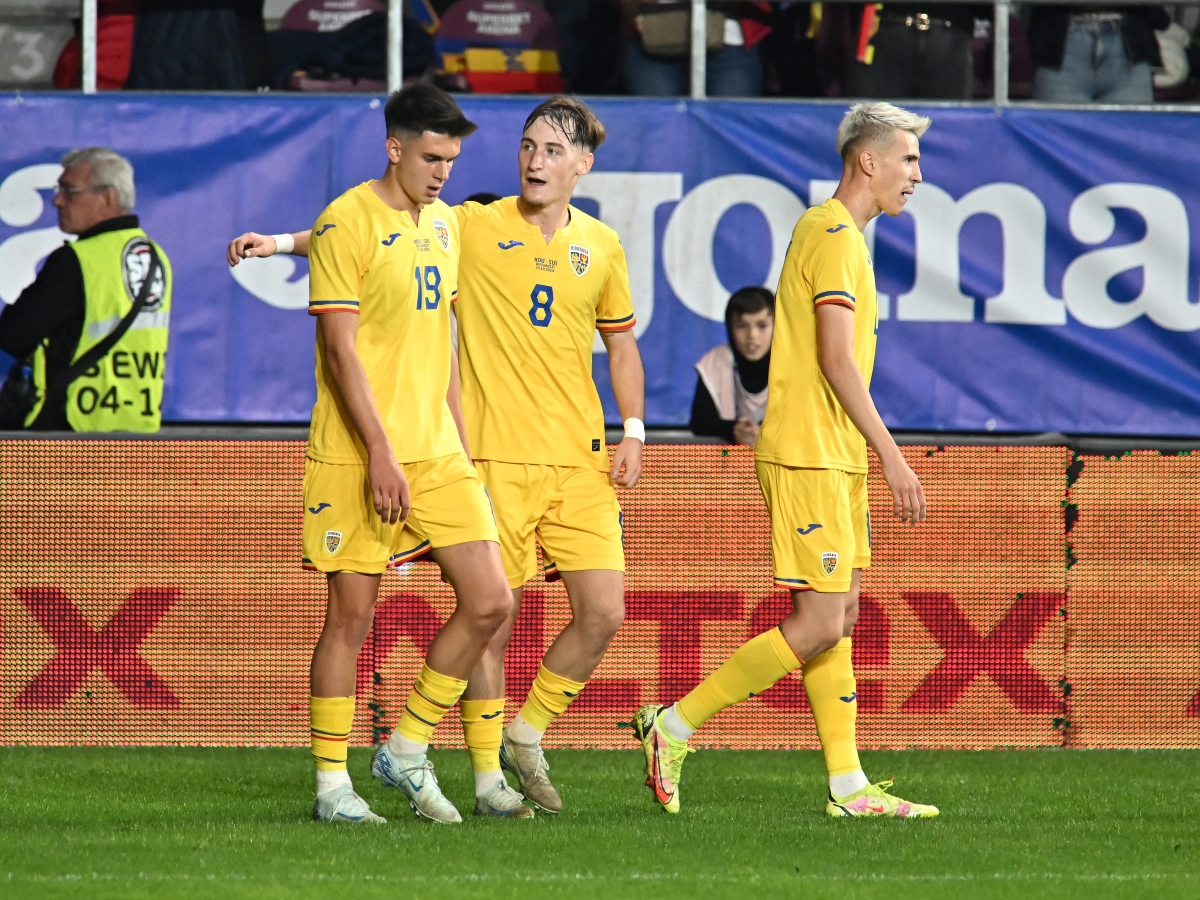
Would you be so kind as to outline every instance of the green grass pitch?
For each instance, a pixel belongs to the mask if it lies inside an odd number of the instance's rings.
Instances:
[[[384,827],[333,826],[310,823],[312,774],[307,751],[235,749],[2,748],[0,760],[0,896],[8,898],[283,898],[612,897],[636,892],[648,898],[861,898],[1200,897],[1200,751],[864,752],[865,769],[876,778],[896,775],[899,795],[940,805],[942,817],[926,821],[832,820],[823,815],[823,766],[817,753],[701,751],[686,763],[682,813],[674,818],[658,810],[643,783],[638,752],[558,751],[547,754],[568,808],[562,815],[522,823],[468,817],[461,827],[441,827],[414,820],[401,796],[368,778],[369,750],[352,750],[351,769],[360,791],[390,822]],[[472,783],[465,751],[434,752],[444,789],[465,813],[471,809]]]

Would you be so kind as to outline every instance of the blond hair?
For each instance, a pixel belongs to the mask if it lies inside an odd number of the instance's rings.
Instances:
[[[855,104],[845,113],[837,132],[837,151],[846,163],[851,162],[861,146],[868,141],[889,145],[896,130],[907,131],[920,138],[931,125],[931,119],[885,102],[865,102]]]

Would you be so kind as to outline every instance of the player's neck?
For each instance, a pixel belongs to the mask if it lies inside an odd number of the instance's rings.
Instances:
[[[539,228],[546,243],[550,243],[558,229],[566,227],[570,220],[569,208],[570,197],[542,207],[533,207],[526,203],[523,198],[518,197],[517,203],[518,211],[527,222]]]
[[[843,177],[832,197],[843,204],[859,230],[864,231],[871,220],[880,215],[882,211],[871,194],[868,185],[859,183],[855,179]]]
[[[393,175],[392,167],[390,165],[381,178],[369,184],[374,193],[387,205],[395,210],[409,213],[415,225],[418,221],[420,213],[425,206],[412,199]]]

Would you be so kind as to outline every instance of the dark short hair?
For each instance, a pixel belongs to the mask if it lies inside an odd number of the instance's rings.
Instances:
[[[464,202],[475,202],[485,206],[502,199],[500,195],[490,192],[478,192],[467,197]]]
[[[765,309],[773,316],[775,311],[775,295],[768,288],[757,286],[743,287],[733,294],[728,301],[725,313],[726,326],[732,331],[733,326],[740,316],[759,312]]]
[[[453,98],[449,94],[433,85],[424,83],[415,83],[390,95],[384,109],[385,120],[388,136],[395,137],[400,134],[419,135],[427,131],[459,138],[471,135],[478,127],[467,119]]]
[[[570,142],[584,153],[594,152],[606,139],[606,131],[603,125],[587,105],[581,101],[564,95],[555,95],[538,106],[530,113],[525,122],[524,131],[540,119],[546,119],[551,126],[565,135]]]

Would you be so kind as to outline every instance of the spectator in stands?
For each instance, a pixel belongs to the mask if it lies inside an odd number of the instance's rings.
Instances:
[[[762,287],[745,287],[734,293],[729,300],[724,314],[728,341],[709,350],[695,366],[698,374],[689,428],[696,435],[723,438],[726,442],[752,446],[756,444],[766,408],[771,343],[773,334],[775,297],[771,291]]]
[[[0,350],[18,360],[0,392],[3,426],[58,431],[155,431],[159,430],[171,292],[170,270],[164,253],[148,238],[132,211],[135,201],[134,171],[129,161],[107,148],[93,147],[66,153],[54,201],[61,231],[79,236],[50,254],[34,282],[0,316]]]
[[[1100,9],[1065,6],[1034,6],[1031,11],[1029,31],[1032,55],[1035,66],[1034,97],[1039,101],[1069,103],[1153,103],[1152,69],[1162,63],[1155,31],[1166,29],[1171,21],[1162,6],[1115,7]]]
[[[884,4],[881,12],[868,3],[854,23],[858,34],[846,88],[846,96],[888,99],[925,99],[970,100],[973,92],[973,65],[972,46],[976,18],[991,19],[992,6],[927,3]]]
[[[625,80],[628,93],[643,96],[684,96],[690,93],[690,4],[662,0],[620,0],[626,16],[628,36],[625,47]],[[763,71],[758,44],[770,31],[770,3],[729,3],[713,2],[708,5],[707,37],[706,94],[712,97],[749,97],[762,95]]]

